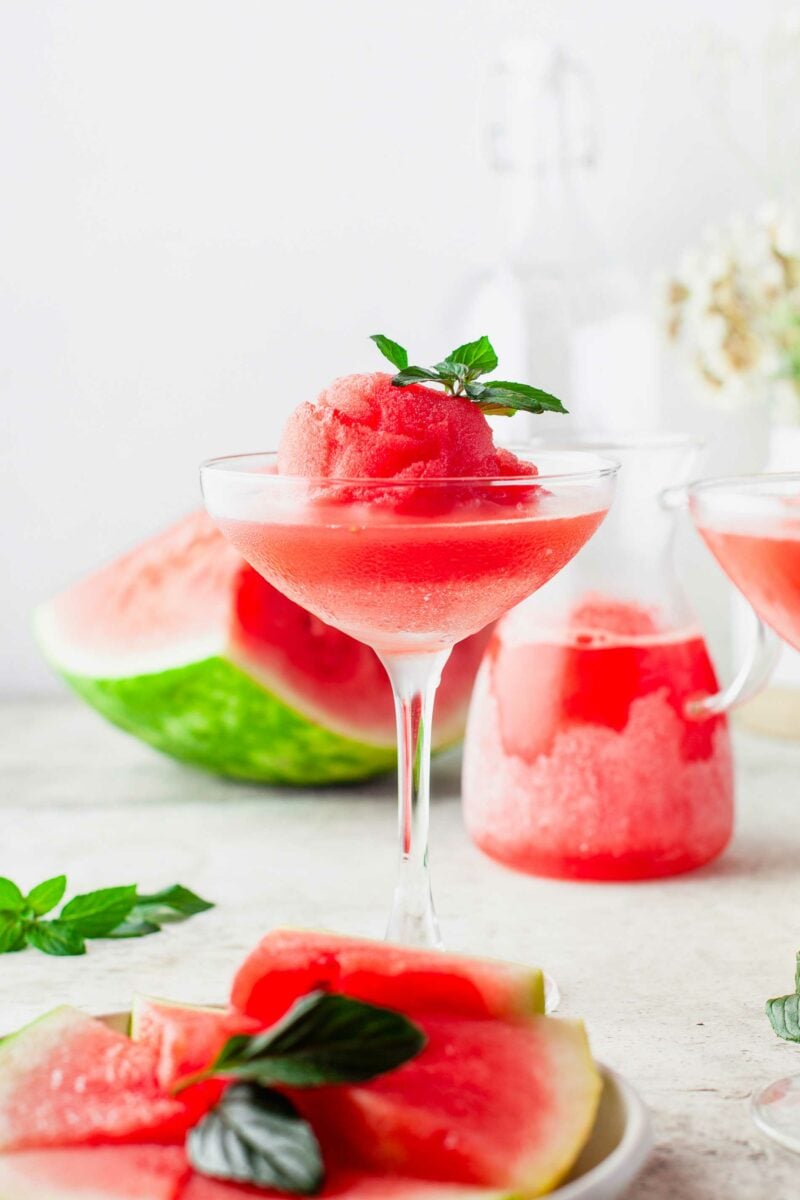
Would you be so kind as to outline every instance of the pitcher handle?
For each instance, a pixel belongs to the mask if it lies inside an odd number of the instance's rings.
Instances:
[[[750,626],[745,657],[731,683],[712,694],[695,696],[687,699],[684,705],[684,713],[687,719],[699,721],[725,714],[745,703],[759,693],[768,681],[777,663],[782,644],[780,639],[759,617],[748,603],[747,608]],[[671,510],[686,510],[688,506],[688,490],[685,486],[668,488],[662,493],[661,500],[664,507]]]
[[[781,641],[771,629],[764,624],[752,608],[747,605],[750,628],[745,658],[731,683],[714,694],[687,698],[684,707],[686,718],[693,720],[702,720],[724,714],[740,706],[758,694],[767,683],[777,663],[781,648]]]

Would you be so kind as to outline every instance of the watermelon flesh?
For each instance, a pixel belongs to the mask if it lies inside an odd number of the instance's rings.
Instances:
[[[280,1018],[299,996],[320,988],[346,994],[366,1002],[398,1008],[405,1012],[439,1012],[454,1016],[520,1018],[544,1011],[543,975],[539,969],[487,959],[472,958],[327,933],[296,929],[275,929],[265,936],[235,975],[231,996],[232,1008],[267,1025]]]
[[[247,1197],[259,1197],[263,1200],[286,1200],[286,1193],[241,1186],[203,1177],[191,1171],[181,1147],[141,1146],[85,1147],[29,1151],[0,1155],[0,1197],[4,1200],[243,1200]],[[370,1176],[359,1172],[333,1172],[320,1195],[323,1200],[333,1196],[345,1200],[513,1200],[506,1193],[414,1179]]]
[[[196,512],[38,608],[35,618],[37,636],[45,657],[76,691],[113,723],[177,759],[238,779],[307,786],[359,780],[393,767],[395,760],[394,711],[386,672],[371,649],[323,623],[277,591],[240,558],[204,512]],[[455,647],[439,688],[433,737],[436,749],[456,742],[462,735],[471,688],[489,633],[485,630]]]
[[[0,1154],[0,1197],[4,1200],[177,1200],[190,1175],[183,1148],[149,1145],[80,1147],[27,1151],[11,1154]]]
[[[323,1200],[333,1196],[345,1200],[516,1200],[509,1193],[496,1190],[487,1190],[414,1178],[371,1175],[358,1172],[332,1172],[318,1196]],[[245,1196],[260,1197],[264,1200],[286,1200],[286,1194],[268,1190],[242,1187],[192,1174],[179,1192],[175,1200],[239,1200]],[[8,1200],[18,1200],[12,1196]]]
[[[536,1197],[550,1190],[570,1168],[590,1133],[599,1103],[601,1082],[581,1023],[548,1017],[531,1017],[525,1024],[427,1015],[419,1020],[429,1040],[420,1056],[398,1069],[363,1085],[295,1093],[293,1098],[314,1127],[328,1161],[340,1161],[378,1172],[421,1174],[430,1179],[487,1187],[502,1187]]]
[[[263,1028],[263,1024],[234,1011],[219,1008],[181,1005],[171,1001],[136,995],[133,1002],[131,1018],[131,1036],[133,1041],[149,1047],[155,1057],[157,1078],[162,1088],[167,1091],[177,1082],[202,1071],[214,1061],[229,1038],[238,1034],[252,1033]]]
[[[52,1011],[0,1043],[0,1152],[33,1147],[124,1141],[182,1142],[186,1131],[217,1097],[219,1084],[187,1090],[179,1099],[168,1096],[158,1082],[156,1053],[148,1046],[139,1045],[102,1023],[66,1005]]]

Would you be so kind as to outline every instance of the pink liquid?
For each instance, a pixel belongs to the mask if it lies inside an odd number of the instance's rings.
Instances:
[[[717,856],[731,838],[733,810],[732,760],[725,718],[694,722],[683,711],[687,697],[716,690],[717,682],[704,642],[695,630],[659,632],[645,610],[612,604],[603,615],[605,628],[570,628],[558,634],[505,639],[503,623],[490,644],[475,687],[467,732],[463,788],[466,823],[473,838],[487,853],[525,872],[556,877],[604,880],[645,878],[687,871]]]
[[[740,589],[766,623],[795,648],[800,650],[800,520],[775,520],[772,527],[734,531],[698,524],[700,533],[730,578]]]
[[[308,518],[301,522],[260,522],[225,519],[217,520],[224,534],[246,559],[277,588],[330,623],[384,652],[434,650],[479,630],[541,586],[568,562],[597,528],[605,511],[560,515],[542,515],[539,501],[520,514],[509,516],[507,508],[487,506],[486,515],[434,517],[415,519],[374,507],[364,521],[364,506],[319,506],[307,509]]]

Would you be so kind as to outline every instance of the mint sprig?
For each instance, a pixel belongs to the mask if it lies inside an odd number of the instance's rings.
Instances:
[[[291,1101],[272,1087],[276,1085],[299,1089],[363,1082],[395,1069],[417,1055],[426,1045],[425,1033],[403,1014],[340,995],[317,991],[300,998],[283,1018],[263,1033],[230,1037],[210,1069],[178,1082],[175,1093],[210,1076],[233,1080],[213,1109],[189,1133],[186,1146],[189,1160],[195,1171],[217,1178],[305,1195],[316,1194],[324,1184],[324,1166],[318,1142],[312,1129]]]
[[[498,357],[487,335],[457,347],[442,361],[429,368],[409,365],[406,349],[383,334],[376,334],[370,336],[381,352],[399,371],[392,379],[393,386],[403,387],[418,383],[441,385],[447,394],[469,398],[487,415],[512,415],[519,410],[538,414],[547,411],[563,413],[568,412],[557,397],[539,388],[524,383],[491,379],[484,382],[478,382],[480,377],[495,370],[498,365]]]
[[[796,956],[795,981],[795,992],[786,995],[769,999],[766,1003],[766,1012],[773,1029],[778,1036],[784,1040],[795,1042],[800,1042],[800,951]]]
[[[86,953],[86,940],[137,937],[159,932],[163,923],[185,919],[214,906],[180,884],[153,894],[140,894],[136,885],[101,889],[76,896],[66,903],[56,917],[45,919],[61,903],[67,888],[67,876],[61,875],[40,883],[25,895],[12,880],[0,876],[0,953],[18,952],[30,946],[53,956],[76,956]]]

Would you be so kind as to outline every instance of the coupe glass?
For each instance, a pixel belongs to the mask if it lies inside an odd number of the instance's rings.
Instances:
[[[760,617],[794,648],[800,650],[800,472],[703,481],[689,488],[689,505],[698,530],[725,571],[749,601]],[[785,1147],[800,1153],[800,1073],[779,1079],[755,1093],[750,1104],[753,1117],[760,1129]],[[796,982],[800,989],[800,971]]]
[[[395,697],[398,749],[400,864],[387,938],[407,944],[441,946],[431,895],[428,866],[430,735],[435,690],[453,645],[489,624],[545,583],[575,555],[604,518],[612,497],[616,464],[589,453],[526,453],[519,455],[537,464],[538,476],[407,480],[310,478],[278,474],[274,452],[214,459],[201,466],[202,489],[208,511],[228,540],[271,584],[324,621],[372,647],[387,670]]]

